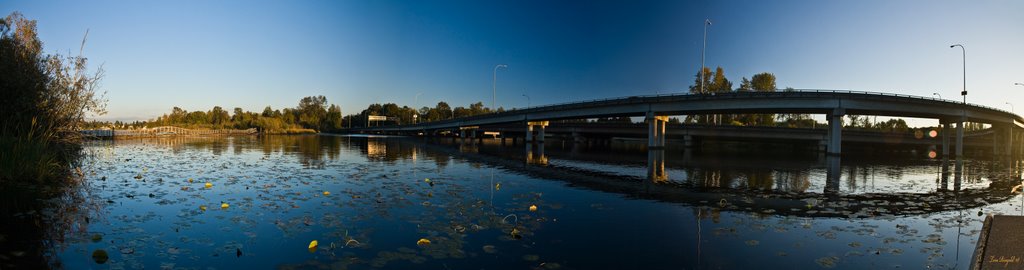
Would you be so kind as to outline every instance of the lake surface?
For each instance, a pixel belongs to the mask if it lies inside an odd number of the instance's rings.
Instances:
[[[1012,161],[969,161],[962,181],[941,173],[941,161],[914,154],[885,158],[876,157],[832,159],[780,151],[700,153],[671,148],[654,155],[627,141],[588,147],[552,141],[543,148],[486,141],[480,146],[414,138],[326,136],[312,135],[145,139],[92,142],[86,149],[94,155],[84,166],[87,219],[77,221],[56,247],[56,258],[68,269],[112,268],[327,269],[851,269],[910,268],[967,269],[985,214],[1023,214],[1022,197],[1009,191],[1020,181],[1020,165]],[[663,160],[664,172],[652,180],[648,160]]]

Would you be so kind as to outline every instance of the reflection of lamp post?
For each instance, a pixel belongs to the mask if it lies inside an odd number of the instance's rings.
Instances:
[[[495,104],[496,88],[496,72],[498,68],[508,68],[508,66],[504,64],[499,64],[494,67],[493,73],[492,84],[492,110],[496,110]]]
[[[530,97],[528,95],[524,94],[521,95],[525,97],[526,97],[528,101],[528,105],[527,108],[531,107],[530,106]]]
[[[938,93],[933,93],[933,95],[939,97],[937,98],[941,100],[942,98],[940,94]]]

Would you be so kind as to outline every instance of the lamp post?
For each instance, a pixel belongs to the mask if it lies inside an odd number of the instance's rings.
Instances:
[[[963,61],[963,82],[964,86],[962,91],[961,94],[963,97],[965,105],[966,103],[966,97],[967,93],[966,88],[966,58],[965,49],[963,45],[961,44],[955,44],[950,46],[950,48],[959,47],[962,49]]]
[[[1015,86],[1024,86],[1024,83],[1021,83],[1017,82],[1019,83],[1014,83]]]
[[[1009,105],[1011,108],[1011,113],[1014,113],[1015,109],[1014,110],[1014,106],[1013,104],[1009,102],[1005,102],[1005,104]]]
[[[961,93],[964,102],[963,104],[965,108],[963,109],[961,118],[958,123],[956,148],[957,162],[955,167],[957,176],[957,190],[960,182],[960,177],[963,167],[963,144],[964,126],[966,123],[966,93],[967,95],[966,86],[966,54],[964,46],[961,44],[955,44],[950,46],[950,48],[958,47],[962,48],[963,74],[964,87]]]
[[[940,94],[938,93],[933,93],[933,95],[939,97],[937,98],[941,100],[942,98]]]
[[[522,94],[522,96],[527,98],[528,102],[528,104],[527,108],[531,107],[530,106],[530,97],[528,95],[524,94]]]
[[[702,94],[705,92],[704,85],[704,77],[705,61],[706,47],[707,27],[713,24],[711,22],[709,19],[705,19],[704,28],[703,45],[702,49],[701,68],[699,72],[700,74],[700,83],[701,81],[700,91]]]
[[[504,64],[499,64],[494,67],[493,73],[492,84],[492,110],[496,110],[495,104],[496,88],[496,72],[498,68],[507,68],[508,66]]]

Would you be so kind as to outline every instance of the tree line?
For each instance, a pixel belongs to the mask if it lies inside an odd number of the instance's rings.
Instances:
[[[346,115],[342,121],[346,123],[346,127],[361,127],[383,125],[390,125],[407,124],[438,121],[506,111],[503,107],[495,109],[484,106],[482,102],[471,103],[467,108],[461,106],[453,108],[446,102],[440,101],[433,107],[426,106],[416,109],[406,106],[400,106],[394,103],[376,104],[372,104],[357,114]],[[389,119],[385,121],[370,121],[370,116],[383,116]]]
[[[311,133],[339,131],[342,127],[342,112],[340,107],[334,104],[328,105],[326,97],[322,96],[307,96],[300,100],[297,107],[292,108],[276,109],[266,106],[262,112],[255,112],[247,111],[237,107],[230,112],[219,106],[215,106],[207,111],[188,111],[178,107],[173,107],[170,112],[148,121],[138,121],[131,123],[123,123],[119,121],[113,123],[103,122],[91,122],[90,127],[110,127],[124,129],[151,128],[161,126],[173,126],[197,129],[246,129],[253,128],[265,133]]]

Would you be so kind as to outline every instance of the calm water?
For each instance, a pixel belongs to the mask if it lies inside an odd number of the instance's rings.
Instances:
[[[388,137],[272,136],[262,137],[181,138],[96,142],[87,148],[95,155],[85,169],[88,219],[76,221],[66,239],[58,239],[57,257],[66,268],[195,268],[250,269],[282,268],[377,269],[762,269],[967,268],[985,214],[1022,214],[1022,197],[1009,191],[1021,175],[1015,163],[983,161],[968,162],[968,173],[958,185],[954,177],[942,177],[940,161],[912,154],[892,160],[845,157],[843,161],[765,151],[757,153],[688,154],[678,149],[667,149],[661,158],[625,142],[594,148],[551,142],[543,149],[491,142],[478,146]],[[664,160],[664,177],[648,181],[648,159]],[[312,240],[318,240],[317,249],[308,249]],[[430,245],[417,245],[420,239],[430,240]]]

